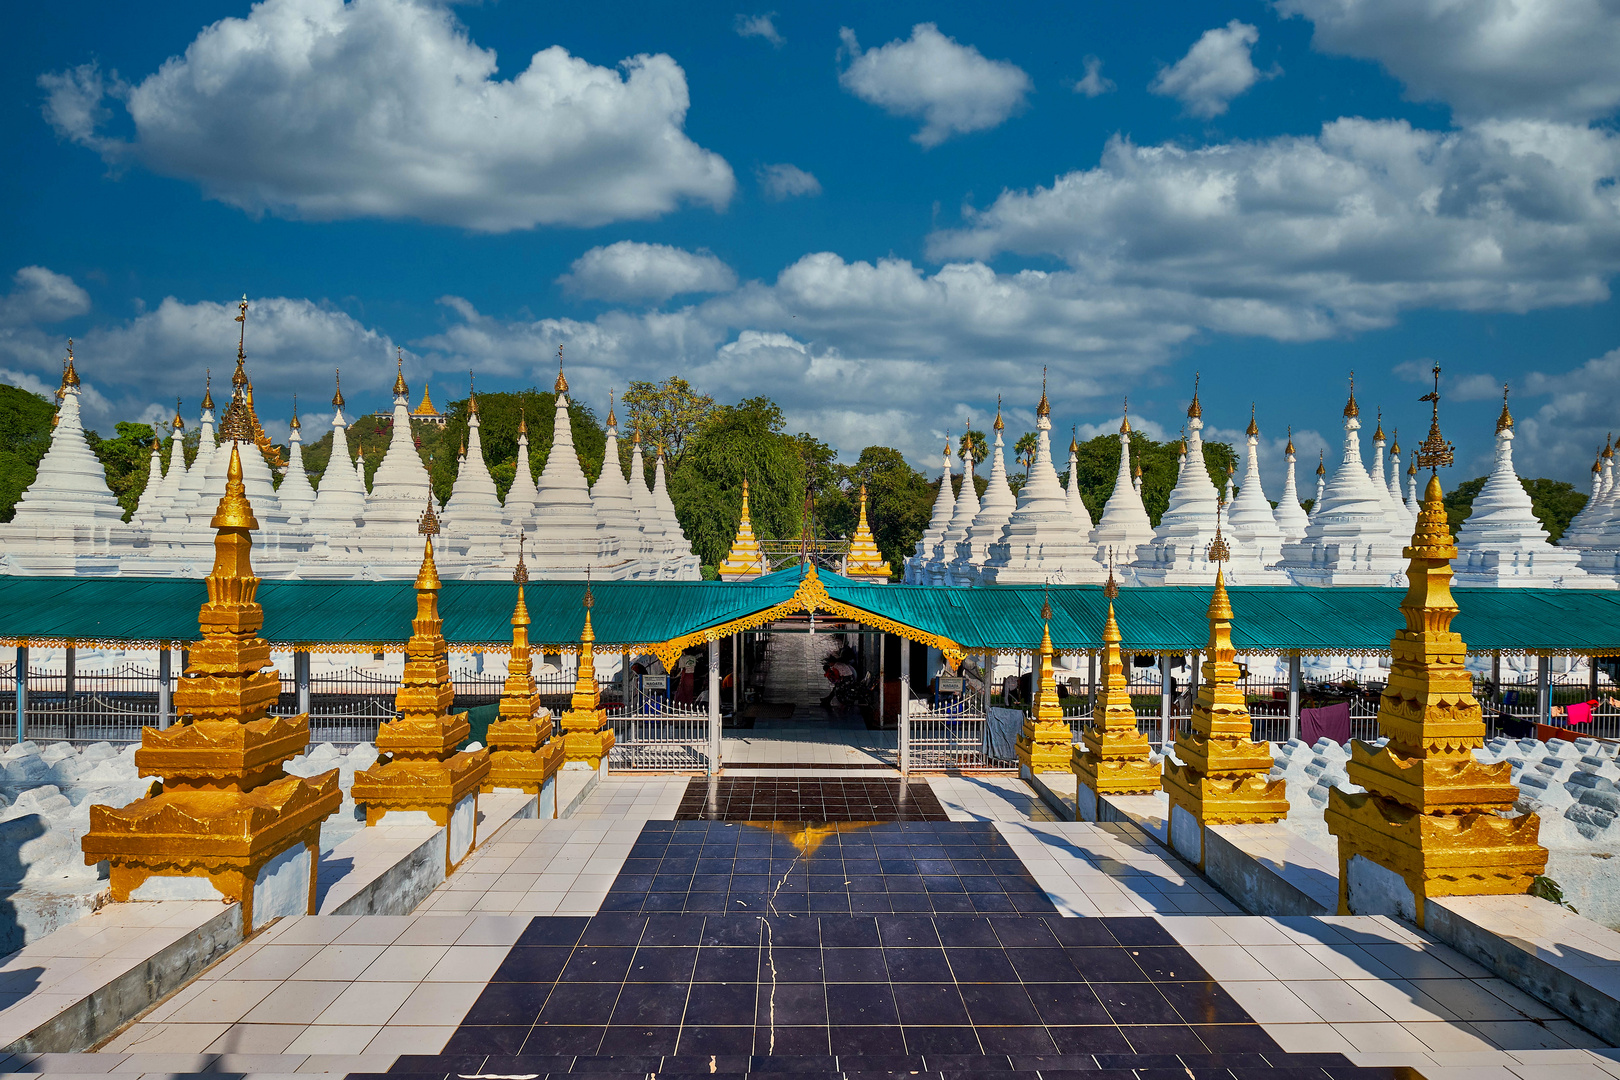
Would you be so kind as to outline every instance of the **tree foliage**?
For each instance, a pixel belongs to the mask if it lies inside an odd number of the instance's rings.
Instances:
[[[0,521],[10,521],[14,516],[16,502],[35,479],[38,464],[48,449],[55,406],[37,394],[0,383]]]
[[[766,398],[752,398],[733,406],[717,406],[687,443],[681,463],[666,478],[679,521],[703,564],[716,565],[724,559],[735,537],[741,515],[741,483],[746,476],[750,485],[751,517],[755,534],[764,539],[789,539],[800,534],[806,467],[798,440],[783,433],[785,422],[780,408]]]
[[[623,403],[628,412],[631,432],[640,431],[645,451],[650,457],[662,446],[666,455],[666,467],[678,466],[686,453],[688,441],[700,432],[715,412],[713,397],[695,392],[685,378],[673,376],[660,383],[633,380],[623,398]]]
[[[108,487],[124,510],[124,520],[129,520],[146,486],[149,470],[150,450],[155,434],[151,425],[121,421],[115,424],[116,437],[103,440],[96,431],[86,431],[85,436],[91,448],[103,465]]]

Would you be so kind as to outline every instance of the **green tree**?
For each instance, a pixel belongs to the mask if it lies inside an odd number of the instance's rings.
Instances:
[[[531,476],[537,480],[549,456],[554,437],[556,394],[530,388],[517,393],[479,393],[480,439],[486,463],[503,501],[515,477],[520,422],[527,427]],[[441,500],[448,499],[457,474],[459,452],[469,431],[467,403],[464,399],[450,402],[444,412],[449,418],[443,428],[435,428],[431,471],[435,493]],[[568,405],[569,427],[586,480],[594,483],[601,471],[605,451],[606,431],[589,407],[570,400]]]
[[[665,450],[667,469],[679,465],[685,455],[688,443],[715,413],[713,397],[695,392],[685,379],[673,376],[658,384],[633,380],[623,398],[623,405],[628,410],[631,432],[640,431],[647,456],[653,456],[660,446]]]
[[[35,480],[39,462],[49,448],[55,406],[43,397],[9,385],[0,384],[0,522],[14,519],[16,505],[22,494]]]
[[[753,528],[762,539],[786,539],[796,537],[800,531],[806,467],[798,440],[785,434],[781,410],[766,398],[753,398],[732,406],[718,406],[687,444],[680,466],[670,471],[667,483],[680,522],[702,564],[712,566],[723,560],[735,536],[740,517],[742,479],[749,479]]]
[[[1026,432],[1019,437],[1014,446],[1014,456],[1023,469],[1026,476],[1031,468],[1037,449],[1038,442],[1036,432]]]
[[[984,431],[970,429],[957,441],[957,455],[959,462],[965,449],[970,449],[976,466],[984,466],[990,452]],[[958,481],[954,486],[959,490],[961,485]]]
[[[149,469],[150,450],[155,434],[151,425],[120,421],[115,424],[116,438],[103,440],[95,431],[86,431],[87,441],[104,467],[108,487],[124,510],[124,521],[129,520],[145,488]]]
[[[1588,498],[1569,483],[1542,478],[1531,480],[1520,477],[1520,483],[1531,499],[1533,513],[1548,532],[1550,540],[1555,542],[1561,537],[1571,521],[1585,505]],[[1489,478],[1483,476],[1460,482],[1443,497],[1452,534],[1471,516],[1472,505]]]

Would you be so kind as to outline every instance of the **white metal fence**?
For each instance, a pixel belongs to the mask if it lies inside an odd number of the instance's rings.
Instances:
[[[940,678],[937,697],[930,703],[917,702],[910,713],[908,743],[910,769],[936,771],[1004,770],[1018,767],[1016,759],[999,753],[986,717],[982,693],[970,693],[963,679]]]
[[[609,719],[615,735],[615,744],[609,755],[610,769],[629,771],[709,771],[711,764],[711,721],[706,703],[676,701],[671,691],[671,679],[667,676],[637,675],[627,675],[620,702],[610,704]]]

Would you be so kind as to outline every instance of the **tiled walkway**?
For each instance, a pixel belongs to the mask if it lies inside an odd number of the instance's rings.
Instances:
[[[100,1054],[14,1058],[0,1070],[119,1074],[348,1072],[470,1076],[754,1074],[975,1076],[990,1073],[1087,1074],[1087,1080],[1513,1080],[1607,1080],[1620,1076],[1620,1053],[1409,926],[1378,917],[1271,919],[1248,916],[1134,826],[1053,822],[1025,783],[1004,776],[929,778],[945,821],[864,825],[674,821],[688,778],[606,778],[571,819],[513,821],[408,917],[309,917],[281,920],[115,1037]]]
[[[676,820],[858,822],[889,821],[946,821],[946,813],[927,781],[908,782],[895,778],[836,776],[832,778],[692,778],[675,814]]]

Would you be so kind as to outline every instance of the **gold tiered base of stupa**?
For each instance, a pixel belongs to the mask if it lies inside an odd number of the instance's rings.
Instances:
[[[1251,741],[1253,722],[1241,687],[1231,636],[1233,613],[1220,569],[1208,613],[1210,632],[1204,676],[1191,717],[1191,730],[1178,733],[1173,750],[1178,761],[1166,760],[1162,783],[1171,804],[1173,830],[1178,807],[1201,827],[1210,825],[1271,823],[1286,817],[1289,808],[1285,781],[1268,779],[1273,762],[1268,743]],[[1202,843],[1200,839],[1198,863],[1202,866]]]
[[[594,769],[598,769],[607,758],[615,742],[615,733],[607,724],[605,710],[588,711],[578,711],[571,709],[562,715],[563,740],[567,762],[584,762]]]
[[[477,793],[489,770],[489,752],[485,750],[456,752],[455,748],[468,738],[471,730],[465,712],[439,718],[405,718],[381,724],[376,744],[379,754],[386,755],[370,768],[355,774],[352,789],[354,801],[365,806],[368,826],[378,824],[386,813],[396,811],[421,811],[436,824],[448,826],[455,807],[468,796]]]
[[[553,723],[549,712],[543,711],[534,717],[499,718],[490,725],[486,739],[490,760],[490,769],[482,789],[487,792],[497,788],[513,789],[537,794],[560,768],[565,758],[564,741],[552,739]]]
[[[1525,893],[1545,869],[1549,853],[1539,843],[1539,817],[1513,814],[1518,792],[1508,763],[1482,764],[1471,753],[1482,746],[1486,728],[1465,667],[1466,645],[1449,627],[1458,610],[1450,589],[1455,546],[1447,522],[1440,483],[1431,477],[1407,557],[1409,587],[1401,606],[1407,626],[1391,641],[1391,672],[1379,706],[1379,730],[1390,741],[1376,750],[1361,741],[1353,742],[1348,777],[1367,791],[1353,794],[1332,790],[1325,815],[1329,831],[1337,837],[1340,857],[1340,905],[1342,913],[1385,913],[1374,909],[1382,903],[1422,924],[1427,896]]]
[[[343,802],[336,769],[310,778],[284,775],[283,764],[309,745],[308,715],[286,718],[265,715],[279,695],[279,677],[269,664],[269,646],[259,635],[264,621],[250,559],[251,533],[257,526],[243,484],[238,443],[251,445],[240,384],[221,431],[231,442],[226,491],[210,524],[216,529],[214,562],[199,620],[202,640],[191,650],[190,665],[174,693],[174,706],[182,721],[168,729],[145,727],[135,761],[142,775],[164,777],[148,796],[123,807],[90,806],[90,829],[80,842],[87,863],[108,862],[112,899],[126,902],[151,879],[204,879],[213,894],[240,903],[246,932],[279,915],[313,913],[321,822]],[[254,910],[263,871],[289,852],[274,872],[281,884],[267,891],[269,909]],[[179,883],[165,887],[168,895],[189,895]]]
[[[1110,601],[1103,634],[1104,648],[1101,655],[1102,679],[1090,725],[1082,733],[1081,742],[1074,747],[1070,764],[1079,784],[1090,789],[1095,796],[1151,794],[1161,789],[1161,763],[1152,759],[1151,745],[1146,734],[1138,730],[1137,719],[1131,701],[1120,648],[1121,636],[1113,607],[1118,591],[1111,572],[1104,591]]]
[[[1058,696],[1053,665],[1054,652],[1049,628],[1050,602],[1043,605],[1043,618],[1046,622],[1039,651],[1039,682],[1034,711],[1027,716],[1016,744],[1016,752],[1021,768],[1031,773],[1063,772],[1069,769],[1072,749],[1073,733],[1068,721],[1064,718]]]

